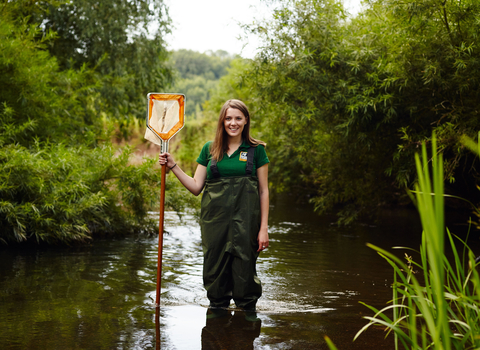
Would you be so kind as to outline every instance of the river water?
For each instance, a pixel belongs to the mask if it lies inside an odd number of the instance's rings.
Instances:
[[[329,336],[340,349],[392,349],[394,340],[379,327],[370,329],[353,342],[353,338],[367,321],[361,317],[373,315],[360,301],[378,308],[386,306],[391,297],[392,270],[386,262],[365,244],[369,242],[389,250],[394,246],[408,246],[418,249],[421,230],[416,212],[407,210],[385,211],[378,225],[357,224],[347,227],[339,227],[333,224],[335,217],[314,215],[309,207],[283,203],[271,206],[270,229],[270,246],[258,259],[258,273],[263,285],[263,295],[257,306],[259,322],[248,322],[243,313],[233,309],[218,318],[206,318],[208,302],[202,286],[202,257],[199,227],[192,217],[183,214],[182,220],[173,212],[166,213],[161,304],[156,328],[154,307],[156,278],[157,239],[145,237],[97,241],[89,246],[64,248],[0,249],[0,349],[7,350],[92,349],[327,349],[324,337]]]

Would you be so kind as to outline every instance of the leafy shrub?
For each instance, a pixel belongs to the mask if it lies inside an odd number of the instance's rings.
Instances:
[[[429,162],[425,145],[422,149],[422,157],[416,156],[416,162],[419,181],[415,188],[416,201],[424,230],[420,250],[421,262],[417,263],[407,256],[407,263],[381,248],[369,245],[388,261],[394,270],[393,300],[391,305],[381,310],[368,306],[376,314],[372,317],[366,317],[370,322],[356,334],[356,338],[369,327],[373,325],[382,325],[395,334],[395,349],[401,345],[406,349],[477,349],[480,345],[480,278],[475,266],[475,256],[465,243],[460,241],[463,245],[464,256],[460,255],[452,234],[447,229],[447,235],[454,257],[453,264],[449,262],[444,252],[445,228],[444,223],[443,160],[441,154],[437,154],[436,140],[433,136],[432,154],[433,186],[430,179]],[[415,275],[413,270],[419,270],[423,279],[423,286]],[[388,316],[393,311],[393,317]]]
[[[18,16],[17,2],[7,2],[0,12],[0,239],[1,243],[30,241],[37,242],[58,243],[86,242],[96,235],[118,235],[142,232],[152,233],[159,231],[148,210],[157,207],[160,175],[155,159],[146,160],[138,166],[129,165],[130,149],[116,151],[110,143],[113,126],[102,120],[103,113],[99,106],[105,105],[99,90],[103,82],[94,70],[85,65],[77,69],[60,70],[56,59],[47,52],[47,44],[56,35],[52,32],[41,33],[38,24],[32,23],[30,18]],[[194,203],[176,181],[167,184],[170,194],[167,198],[167,206],[179,210]]]

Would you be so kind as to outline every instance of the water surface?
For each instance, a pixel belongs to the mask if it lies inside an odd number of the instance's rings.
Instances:
[[[369,242],[388,249],[393,246],[418,247],[421,232],[416,213],[407,210],[384,212],[381,225],[357,225],[340,228],[333,224],[335,217],[314,215],[309,207],[280,203],[272,207],[270,224],[271,244],[258,260],[258,273],[265,291],[257,306],[259,322],[248,322],[243,313],[232,308],[222,317],[206,319],[208,301],[202,286],[202,259],[199,228],[195,221],[186,214],[181,222],[175,213],[166,213],[162,290],[158,333],[155,326],[155,301],[157,239],[146,237],[98,241],[87,247],[22,249],[1,249],[0,254],[0,348],[5,350],[24,349],[222,349],[327,349],[323,336],[328,335],[340,349],[392,349],[392,337],[385,339],[384,329],[374,327],[353,343],[353,336],[367,322],[361,317],[373,315],[360,301],[381,308],[391,299],[392,271],[388,264],[365,244]]]

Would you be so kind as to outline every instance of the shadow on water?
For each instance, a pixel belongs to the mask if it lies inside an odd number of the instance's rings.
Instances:
[[[373,328],[353,343],[352,338],[366,322],[362,317],[372,314],[359,301],[381,308],[391,299],[392,271],[388,264],[364,243],[369,242],[389,250],[393,246],[419,247],[421,230],[416,213],[408,210],[386,211],[382,216],[382,222],[374,226],[360,224],[342,228],[332,224],[336,218],[312,214],[310,208],[279,203],[273,206],[270,225],[271,247],[259,257],[258,272],[263,284],[263,295],[258,304],[258,321],[249,321],[241,311],[230,308],[217,318],[207,314],[208,301],[202,286],[202,260],[199,227],[188,215],[182,223],[174,213],[167,213],[163,268],[161,306],[156,315],[154,306],[156,276],[157,238],[148,238],[99,241],[88,247],[25,249],[0,248],[0,348],[5,350],[22,349],[235,349],[327,349],[323,336],[328,335],[340,349],[391,349],[393,342],[381,328]],[[398,251],[400,257],[405,251]]]

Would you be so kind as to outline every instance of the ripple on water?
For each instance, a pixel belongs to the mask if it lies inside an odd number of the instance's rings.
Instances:
[[[8,250],[0,254],[0,325],[0,348],[29,350],[67,348],[98,349],[102,348],[149,349],[154,346],[155,331],[152,316],[156,278],[158,239],[144,237],[136,239],[97,241],[89,247],[27,251],[14,253]],[[384,346],[383,331],[375,329],[362,340],[352,343],[353,336],[366,323],[361,317],[372,313],[358,302],[363,301],[376,307],[384,307],[391,296],[392,269],[374,252],[364,245],[368,242],[387,248],[393,245],[410,245],[400,241],[402,235],[395,235],[395,244],[385,237],[385,226],[339,228],[330,225],[331,219],[319,218],[289,205],[283,212],[272,206],[270,247],[260,255],[257,266],[258,274],[263,284],[263,295],[258,304],[259,317],[262,323],[261,334],[251,339],[251,349],[317,349],[325,346],[323,338],[327,334],[343,349],[391,348],[391,342]],[[202,335],[208,303],[202,284],[202,252],[199,226],[191,215],[183,215],[181,221],[175,213],[167,212],[162,265],[161,326],[162,349],[202,349]],[[219,334],[225,330],[223,326],[217,329]]]

